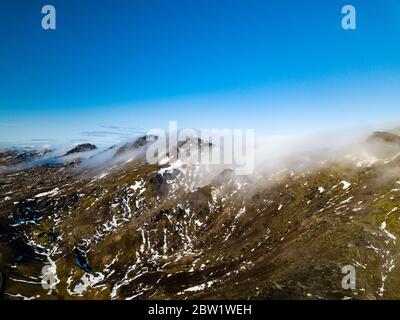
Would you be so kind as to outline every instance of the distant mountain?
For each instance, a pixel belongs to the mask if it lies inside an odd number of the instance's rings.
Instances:
[[[95,150],[98,148],[94,145],[89,143],[84,143],[86,144],[80,144],[75,147],[63,155],[66,156],[67,156],[72,154],[86,152]]]
[[[48,149],[43,150],[41,151],[33,150],[29,148],[18,148],[16,149],[5,150],[1,152],[0,153],[1,154],[0,161],[0,166],[4,165],[4,166],[16,164],[23,163],[36,160],[52,152],[52,150]]]

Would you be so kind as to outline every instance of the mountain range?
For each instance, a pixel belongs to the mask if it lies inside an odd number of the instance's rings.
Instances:
[[[123,145],[102,150],[91,144],[78,145],[55,160],[51,150],[42,151],[13,149],[0,152],[0,285],[3,299],[389,299],[400,298],[399,238],[400,234],[400,136],[394,132],[374,132],[360,144],[337,157],[325,152],[296,154],[282,170],[258,170],[253,176],[236,176],[232,168],[198,166],[168,156],[162,163],[151,165],[146,162],[144,151],[148,146],[143,137]],[[351,290],[342,287],[343,267],[351,265],[356,269],[356,288]],[[185,150],[186,142],[178,146]]]

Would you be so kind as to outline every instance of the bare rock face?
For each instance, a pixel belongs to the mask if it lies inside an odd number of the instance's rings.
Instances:
[[[75,147],[63,155],[66,156],[73,154],[85,152],[96,150],[98,148],[94,145],[89,143],[84,143],[86,144],[80,144]]]

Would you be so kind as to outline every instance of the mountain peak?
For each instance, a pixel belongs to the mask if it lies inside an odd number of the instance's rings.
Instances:
[[[134,142],[130,142],[126,143],[120,147],[118,149],[115,154],[115,156],[119,156],[129,151],[139,149],[139,148],[144,146],[150,142],[157,140],[159,138],[156,136],[150,135],[147,135],[140,137],[136,140]]]
[[[84,152],[91,151],[97,149],[97,146],[94,145],[89,143],[84,143],[86,144],[80,144],[75,147],[74,148],[70,150],[66,153],[63,155],[66,156],[72,154]]]
[[[400,144],[400,136],[394,133],[390,132],[382,132],[379,131],[375,132],[370,136],[368,140],[372,142],[378,142],[393,143]]]

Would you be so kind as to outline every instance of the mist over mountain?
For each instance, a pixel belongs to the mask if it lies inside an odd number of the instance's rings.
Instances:
[[[294,299],[388,299],[400,297],[398,258],[400,229],[400,136],[396,130],[382,132],[333,133],[296,137],[273,137],[256,140],[255,172],[247,176],[235,175],[234,166],[194,164],[168,154],[157,164],[148,164],[145,154],[150,145],[145,136],[122,144],[101,149],[85,143],[66,150],[5,150],[0,153],[0,256],[1,284],[5,299],[275,299],[283,298]],[[203,152],[205,148],[217,148],[221,146],[194,138],[183,141],[178,147],[181,152]],[[357,286],[354,291],[342,288],[342,267],[353,265],[357,272]]]

